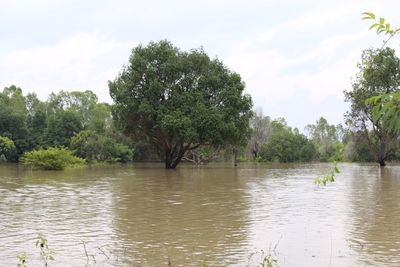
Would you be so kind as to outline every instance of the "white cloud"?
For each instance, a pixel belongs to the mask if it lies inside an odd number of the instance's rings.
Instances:
[[[368,30],[368,23],[360,20],[362,11],[372,11],[396,24],[398,1],[388,0],[385,4],[371,0],[339,0],[331,2],[313,0],[291,1],[255,0],[250,3],[243,0],[211,0],[191,2],[178,0],[166,2],[151,0],[146,2],[134,1],[100,2],[96,1],[56,1],[41,0],[38,5],[35,1],[23,0],[17,4],[10,1],[0,13],[5,21],[4,25],[12,25],[12,27],[3,27],[5,39],[0,45],[0,87],[16,84],[26,91],[34,91],[44,100],[51,91],[92,89],[104,101],[110,101],[106,80],[113,79],[127,60],[132,48],[138,43],[167,38],[183,49],[202,46],[212,56],[217,55],[230,68],[240,73],[247,85],[247,90],[253,97],[255,104],[264,108],[267,113],[287,109],[281,116],[298,118],[290,110],[293,105],[300,109],[315,108],[314,114],[326,114],[325,103],[333,97],[338,104],[343,99],[342,91],[350,88],[350,78],[356,74],[356,66],[362,50],[382,41]],[[298,126],[313,121],[299,121]],[[288,106],[283,109],[282,103]]]
[[[285,51],[253,51],[245,49],[237,50],[227,60],[229,66],[241,74],[246,82],[248,91],[256,98],[259,97],[271,104],[284,98],[288,97],[298,90],[309,90],[313,100],[322,99],[331,95],[341,95],[343,90],[348,87],[350,79],[355,73],[355,66],[360,53],[360,48],[343,51],[338,51],[345,47],[351,43],[357,42],[365,36],[364,32],[352,35],[338,35],[322,41],[309,51],[305,51],[302,55],[294,58],[286,55]],[[287,74],[288,70],[293,68],[297,69]]]
[[[26,90],[35,90],[41,98],[46,98],[51,91],[68,90],[75,90],[90,89],[97,93],[102,100],[108,100],[107,83],[107,79],[113,79],[128,57],[130,50],[135,44],[132,42],[118,42],[112,39],[94,34],[88,33],[81,33],[65,39],[53,45],[46,45],[38,46],[26,49],[13,51],[6,55],[0,58],[0,80],[3,87],[12,84],[16,84]],[[116,68],[115,62],[120,61]],[[123,57],[118,58],[121,54]]]

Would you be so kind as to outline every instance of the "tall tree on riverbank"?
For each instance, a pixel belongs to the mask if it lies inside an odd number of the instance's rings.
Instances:
[[[388,129],[388,131],[394,134],[400,135],[400,92],[394,92],[387,94],[382,94],[378,96],[372,97],[366,100],[366,104],[372,106],[372,117],[374,121],[382,121]],[[383,34],[388,36],[384,42],[384,48],[390,40],[394,37],[400,35],[400,28],[397,26],[393,26],[384,19],[386,18],[377,18],[374,13],[370,12],[364,12],[363,15],[363,19],[369,20],[373,20],[374,22],[370,27],[370,29],[376,29],[377,34]]]
[[[248,137],[249,121],[251,114],[252,102],[250,96],[244,94],[244,84],[239,75],[231,71],[220,61],[216,59],[212,60],[202,49],[195,49],[188,52],[182,51],[167,41],[150,42],[146,47],[140,45],[133,50],[128,63],[114,81],[109,81],[110,94],[114,101],[113,114],[120,127],[127,134],[132,136],[137,140],[146,140],[155,146],[164,157],[166,168],[175,168],[180,162],[186,151],[194,149],[202,145],[240,144]]]
[[[250,121],[251,134],[248,146],[252,155],[254,159],[257,159],[261,150],[262,145],[263,145],[271,134],[272,130],[271,123],[271,117],[263,115],[262,109],[255,109],[254,114]]]
[[[394,50],[389,48],[382,49],[368,49],[363,52],[361,61],[358,65],[359,71],[352,85],[353,91],[344,91],[346,101],[351,102],[351,110],[345,114],[347,124],[356,132],[360,133],[367,140],[370,150],[374,156],[375,160],[383,167],[385,162],[396,142],[396,135],[388,128],[383,120],[374,116],[374,107],[366,103],[367,99],[372,97],[396,92],[400,92],[400,60],[396,55]]]

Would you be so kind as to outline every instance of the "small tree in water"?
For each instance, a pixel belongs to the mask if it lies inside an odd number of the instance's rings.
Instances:
[[[164,158],[166,168],[175,168],[180,162],[186,151],[195,149],[203,145],[234,145],[243,144],[249,133],[249,120],[252,114],[251,110],[252,104],[251,97],[244,94],[244,84],[239,75],[226,68],[222,62],[216,59],[212,60],[202,49],[196,49],[188,52],[182,51],[167,41],[150,42],[145,48],[141,45],[133,49],[128,63],[114,81],[109,81],[110,94],[115,103],[113,107],[113,115],[119,127],[127,134],[137,140],[146,141],[152,144]]]

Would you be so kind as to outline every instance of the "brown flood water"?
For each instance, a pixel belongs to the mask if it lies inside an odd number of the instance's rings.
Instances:
[[[34,241],[38,233],[42,233],[48,238],[49,246],[54,252],[55,261],[48,266],[168,266],[168,260],[172,266],[199,266],[203,263],[213,266],[260,266],[262,250],[277,259],[280,267],[363,266],[400,266],[400,166],[389,166],[382,169],[375,165],[339,164],[341,171],[336,182],[325,187],[319,187],[313,184],[313,179],[328,172],[331,164],[243,164],[235,168],[229,164],[218,164],[201,167],[182,165],[176,170],[165,170],[161,164],[145,164],[121,166],[95,167],[59,172],[28,171],[15,165],[0,165],[0,266],[17,266],[17,255],[26,252],[29,266],[43,266]],[[87,258],[82,241],[86,244]]]

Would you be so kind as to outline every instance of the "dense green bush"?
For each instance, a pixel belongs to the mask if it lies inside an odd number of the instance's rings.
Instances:
[[[113,139],[107,136],[99,135],[94,131],[90,130],[86,130],[79,133],[71,138],[71,147],[77,156],[85,159],[89,162],[110,162],[108,163],[117,162],[127,162],[132,160],[133,154],[132,149],[125,145],[117,142]]]
[[[292,130],[291,128],[287,126],[285,120],[280,119],[272,121],[272,132],[271,136],[266,143],[262,145],[259,155],[263,161],[278,162],[307,162],[315,160],[317,155],[317,150],[315,144],[309,140],[296,129]]]
[[[53,147],[49,147],[51,148],[31,151],[24,154],[21,161],[24,165],[29,166],[35,169],[52,170],[62,170],[67,167],[71,167],[84,164],[84,159],[74,156],[71,151],[67,150],[68,149]]]

